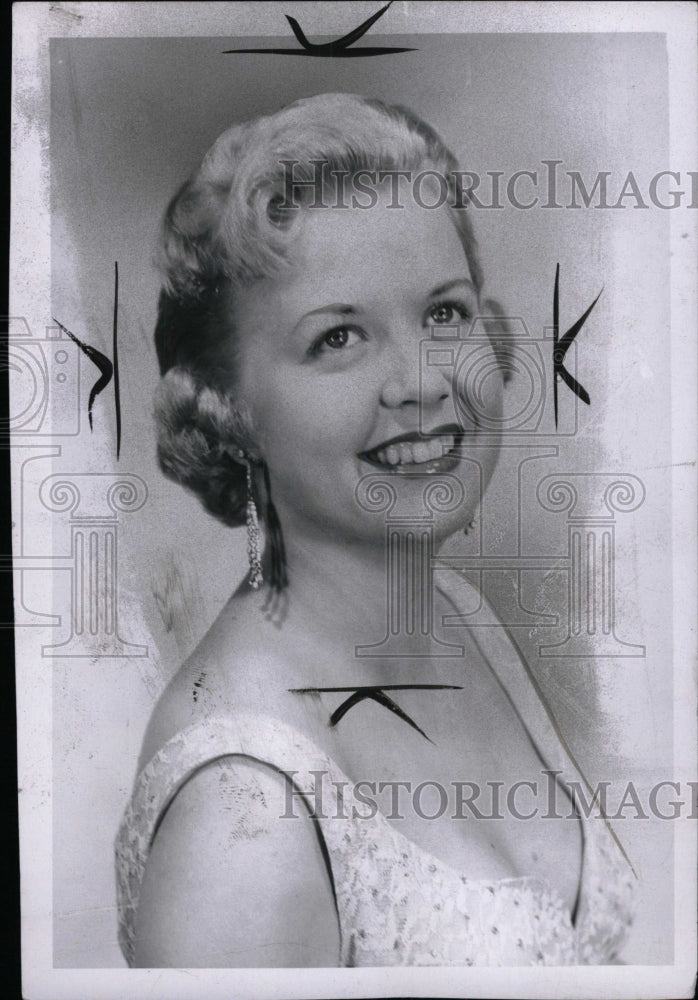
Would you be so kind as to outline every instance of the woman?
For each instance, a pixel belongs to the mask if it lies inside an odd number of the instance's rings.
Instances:
[[[164,693],[146,732],[138,781],[117,840],[122,947],[130,963],[142,966],[498,965],[612,962],[628,921],[629,867],[605,824],[575,810],[568,784],[581,779],[504,630],[442,629],[443,617],[461,611],[471,596],[469,585],[454,573],[431,573],[431,548],[471,524],[497,461],[503,402],[505,342],[468,344],[480,306],[482,276],[455,161],[434,131],[405,110],[338,93],[308,99],[224,133],[167,210],[161,250],[164,281],[155,340],[163,378],[157,403],[160,461],[165,472],[199,494],[208,510],[230,525],[247,522],[250,575]],[[473,790],[537,788],[545,774],[566,807],[530,815],[513,796],[506,810],[476,804]],[[455,364],[430,364],[423,347],[446,342],[466,351]],[[386,619],[399,605],[408,622],[385,645]],[[487,377],[474,382],[466,359],[476,356]],[[400,172],[420,182],[399,191]],[[260,551],[258,521],[264,522],[267,545]]]

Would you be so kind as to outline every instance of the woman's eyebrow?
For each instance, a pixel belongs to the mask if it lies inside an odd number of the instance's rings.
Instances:
[[[444,283],[433,289],[429,296],[430,297],[434,297],[446,293],[454,287],[460,285],[466,285],[470,290],[475,291],[475,287],[473,283],[470,279],[463,277],[459,277]]]
[[[350,304],[342,303],[333,303],[322,306],[303,314],[294,327],[292,332],[295,333],[304,321],[309,317],[320,314],[345,315],[356,315],[361,311]]]
[[[324,313],[329,313],[345,315],[354,314],[358,311],[355,307],[349,304],[337,303],[334,303],[319,307],[304,314],[303,319],[309,316]]]

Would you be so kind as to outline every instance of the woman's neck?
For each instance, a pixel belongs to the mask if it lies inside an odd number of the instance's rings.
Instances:
[[[365,642],[367,635],[382,637],[386,619],[386,579],[387,567],[385,549],[380,546],[341,544],[323,538],[294,536],[285,540],[289,582],[286,594],[288,620],[304,620],[317,634],[326,634],[338,640]]]
[[[294,636],[304,636],[303,645],[322,645],[334,651],[343,663],[349,658],[358,669],[357,675],[368,677],[378,671],[384,679],[398,666],[404,671],[409,660],[414,660],[420,676],[424,673],[424,657],[430,656],[434,617],[432,610],[435,594],[429,565],[432,553],[430,540],[406,535],[392,538],[390,560],[385,545],[341,542],[324,537],[290,534],[286,538],[287,562],[289,583],[279,602],[282,612],[279,623],[291,643]]]

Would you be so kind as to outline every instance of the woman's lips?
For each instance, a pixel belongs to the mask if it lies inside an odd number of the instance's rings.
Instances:
[[[463,435],[463,429],[456,425],[448,425],[435,429],[427,434],[415,432],[401,435],[386,441],[369,451],[359,454],[359,458],[374,466],[392,473],[421,472],[429,474],[446,471],[458,465],[459,457],[454,451],[460,443]]]

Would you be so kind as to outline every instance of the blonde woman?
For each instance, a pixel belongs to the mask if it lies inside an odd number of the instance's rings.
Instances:
[[[409,112],[351,95],[327,93],[225,131],[172,202],[165,217],[160,252],[163,280],[156,339],[162,377],[157,403],[160,463],[165,472],[199,494],[207,510],[230,525],[247,524],[251,572],[157,704],[146,734],[137,783],[117,840],[121,944],[130,965],[178,967],[582,964],[614,962],[629,922],[630,868],[604,821],[578,813],[565,785],[581,779],[505,630],[442,629],[443,616],[459,613],[471,597],[470,585],[453,573],[431,573],[413,539],[394,560],[382,497],[388,495],[406,524],[430,509],[430,544],[437,546],[472,522],[497,462],[505,380],[500,343],[484,347],[488,373],[473,407],[467,378],[421,362],[425,341],[463,339],[482,310],[482,274],[456,162],[434,131]],[[361,655],[360,647],[385,635],[387,574],[409,576],[412,604],[428,608],[429,629],[407,629],[400,656]],[[546,780],[554,785],[565,808],[523,819],[525,794]],[[524,790],[512,809],[477,808],[471,790],[497,788]]]

